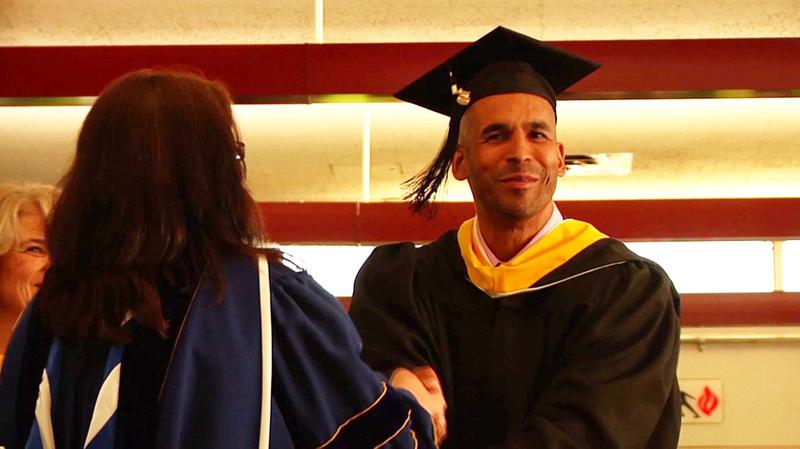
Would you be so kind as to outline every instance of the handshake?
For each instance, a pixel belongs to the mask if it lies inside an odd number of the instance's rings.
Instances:
[[[438,376],[430,366],[424,366],[412,369],[399,367],[393,371],[389,380],[392,386],[404,389],[410,392],[421,406],[431,415],[437,447],[442,444],[447,435],[447,425],[445,415],[447,406]]]

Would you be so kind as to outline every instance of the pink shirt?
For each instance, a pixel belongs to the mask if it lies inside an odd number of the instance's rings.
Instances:
[[[554,204],[553,210],[548,220],[545,224],[517,254],[509,260],[524,252],[544,237],[547,233],[564,220],[564,219],[557,206]],[[473,230],[473,239],[477,242],[478,249],[483,257],[493,266],[497,266],[502,263],[508,261],[503,261],[497,258],[486,243],[479,229],[478,220],[476,215]]]

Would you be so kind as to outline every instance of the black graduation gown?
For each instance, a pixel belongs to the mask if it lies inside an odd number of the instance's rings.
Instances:
[[[621,242],[609,238],[598,240],[533,285],[542,289],[494,299],[469,282],[454,230],[420,249],[408,242],[377,247],[357,276],[350,314],[364,341],[364,359],[375,369],[389,373],[394,367],[432,366],[440,376],[447,401],[448,437],[441,448],[622,448],[676,448],[680,429],[680,397],[676,374],[679,345],[679,297],[667,275],[659,266],[630,252]]]

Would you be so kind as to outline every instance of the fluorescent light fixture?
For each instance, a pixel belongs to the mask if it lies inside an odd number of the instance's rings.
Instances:
[[[783,274],[783,286],[785,291],[796,292],[800,292],[800,240],[791,240],[783,242]]]
[[[711,293],[772,292],[774,287],[772,241],[705,241],[701,242],[642,242],[628,243],[629,247],[637,253],[658,263],[665,269],[681,293]],[[375,247],[370,246],[326,245],[286,245],[279,247],[284,251],[326,289],[336,296],[352,296],[352,290],[357,272]],[[788,275],[789,271],[796,273],[800,272],[800,241],[786,242],[784,247],[787,290],[800,291],[800,283],[795,275],[793,280]]]
[[[703,241],[701,242],[638,242],[626,244],[635,252],[660,264],[668,274],[680,293],[726,293],[749,292],[773,292],[774,285],[773,245],[771,241]]]
[[[303,245],[285,245],[278,247],[287,254],[287,258],[306,270],[318,283],[335,296],[339,297],[343,296],[347,297],[352,296],[355,278],[360,268],[375,247],[368,246]]]

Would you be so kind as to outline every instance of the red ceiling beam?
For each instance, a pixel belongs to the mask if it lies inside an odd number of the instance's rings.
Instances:
[[[562,201],[558,203],[565,216],[590,222],[607,234],[627,241],[658,240],[774,239],[800,238],[800,198],[769,198],[763,199],[618,200],[614,201]],[[266,227],[272,240],[282,243],[340,243],[365,244],[406,240],[420,242],[431,241],[447,230],[456,228],[474,213],[472,203],[441,203],[438,207],[438,214],[430,220],[410,213],[405,203],[259,203]]]
[[[0,97],[52,97],[97,96],[108,82],[127,72],[147,67],[190,67],[199,69],[210,78],[224,81],[238,95],[261,95],[270,96],[292,94],[301,94],[306,91],[305,82],[307,67],[303,46],[287,45],[255,46],[96,46],[74,47],[0,47]]]
[[[190,66],[198,68],[211,78],[223,80],[238,98],[254,97],[268,100],[280,97],[305,97],[335,94],[356,94],[389,95],[443,59],[464,47],[465,43],[373,43],[365,44],[231,45],[31,47],[0,47],[0,97],[58,97],[95,96],[111,80],[126,72],[140,68],[158,66]],[[749,89],[760,91],[784,91],[800,89],[800,38],[759,38],[752,39],[653,40],[613,41],[573,41],[552,43],[592,58],[604,65],[599,71],[570,90],[579,96],[597,93]]]

